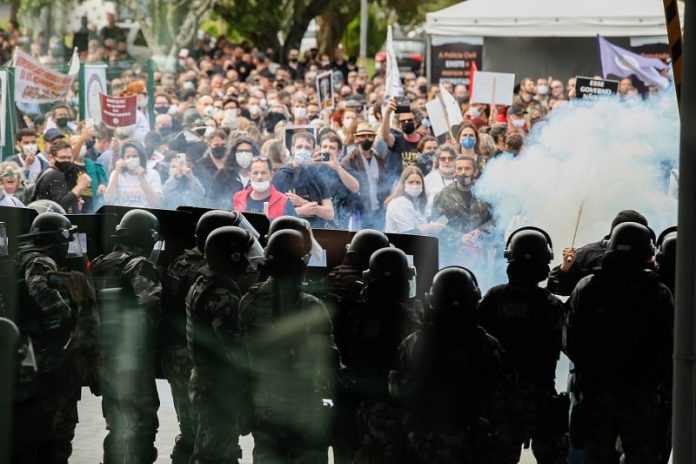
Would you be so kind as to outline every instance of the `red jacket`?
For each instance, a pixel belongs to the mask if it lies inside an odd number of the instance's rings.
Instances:
[[[268,209],[268,216],[270,220],[283,215],[289,198],[284,194],[277,190],[271,184],[270,189],[270,196],[267,200],[269,204]],[[233,206],[235,210],[242,211],[246,211],[249,196],[253,190],[252,187],[249,187],[234,194],[233,201]]]

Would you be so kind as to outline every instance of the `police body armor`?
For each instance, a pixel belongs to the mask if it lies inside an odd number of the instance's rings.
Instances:
[[[130,275],[141,262],[148,260],[144,257],[134,256],[122,251],[115,251],[106,255],[96,258],[92,263],[93,282],[100,302],[101,349],[105,363],[117,370],[133,370],[154,351],[154,341],[148,332],[147,315],[142,313],[139,309],[138,299],[131,285]]]

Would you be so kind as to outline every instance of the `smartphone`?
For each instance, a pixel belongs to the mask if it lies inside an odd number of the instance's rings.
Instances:
[[[85,127],[89,130],[93,129],[94,127],[94,122],[93,118],[87,118],[85,121]]]
[[[326,152],[322,152],[318,155],[320,155],[319,160],[323,162],[327,162],[330,161],[330,153]]]
[[[177,153],[176,156],[177,163],[178,167],[183,169],[187,167],[187,161],[186,154],[184,153]]]
[[[447,217],[443,215],[442,215],[433,222],[440,224],[444,226],[447,225],[449,221]]]
[[[55,271],[49,271],[47,274],[47,283],[48,287],[53,289],[60,290],[67,290],[67,282],[70,277],[70,273]]]
[[[396,108],[395,113],[407,113],[411,112],[411,101],[409,97],[405,96],[396,96],[395,99],[396,104]]]

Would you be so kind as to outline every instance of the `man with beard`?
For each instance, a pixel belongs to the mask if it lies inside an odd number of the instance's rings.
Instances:
[[[386,112],[380,126],[380,138],[385,141],[389,150],[385,160],[387,166],[387,170],[392,179],[396,179],[400,176],[402,169],[408,166],[414,165],[419,157],[418,145],[422,136],[416,132],[416,116],[412,111],[397,113],[398,124],[403,134],[395,134],[390,131],[390,123],[392,119],[392,114],[396,111],[397,107],[396,101],[393,97],[388,104]]]

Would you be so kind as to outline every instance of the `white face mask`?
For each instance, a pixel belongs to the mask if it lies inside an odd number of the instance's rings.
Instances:
[[[208,116],[212,116],[214,114],[215,110],[214,106],[212,105],[207,105],[204,109],[204,113],[208,115]]]
[[[479,117],[480,116],[480,112],[478,108],[476,107],[471,107],[469,110],[469,114],[471,118],[475,119]]]
[[[238,109],[234,108],[235,109],[229,109],[225,110],[225,118],[228,119],[237,119]]]
[[[37,144],[25,144],[27,145],[22,145],[22,151],[24,155],[28,155],[37,153],[38,149],[38,148]]]
[[[239,166],[245,169],[249,167],[251,163],[251,161],[253,157],[253,153],[249,152],[236,152],[235,157],[236,161]]]
[[[148,96],[146,95],[138,95],[137,102],[138,108],[143,109],[147,107],[148,103]]]
[[[345,118],[343,121],[343,127],[346,129],[348,129],[352,123],[353,122],[353,118]]]
[[[251,181],[250,184],[252,188],[255,192],[263,192],[267,191],[270,187],[270,182],[271,181],[268,180],[264,181]]]
[[[125,160],[126,166],[129,170],[136,170],[139,165],[140,167],[140,162],[139,158],[129,158]]]
[[[297,119],[304,119],[306,115],[306,108],[301,107],[297,107],[293,109],[293,114],[296,120]]]
[[[404,190],[407,195],[413,198],[417,197],[421,194],[423,190],[423,186],[421,185],[408,185],[408,184],[404,186]]]
[[[525,120],[523,119],[513,119],[512,122],[513,127],[518,128],[523,128],[525,124]]]
[[[545,85],[540,85],[537,90],[540,96],[541,95],[547,95],[549,90],[549,87]]]

